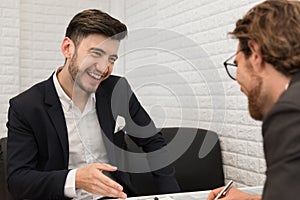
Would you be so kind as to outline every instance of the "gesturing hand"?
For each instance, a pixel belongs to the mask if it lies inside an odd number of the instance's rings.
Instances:
[[[123,187],[119,184],[108,177],[101,172],[104,171],[116,171],[117,169],[116,167],[106,164],[95,163],[76,170],[76,189],[84,189],[84,190],[93,194],[106,196],[110,197],[121,198],[125,199],[127,196],[123,191]]]

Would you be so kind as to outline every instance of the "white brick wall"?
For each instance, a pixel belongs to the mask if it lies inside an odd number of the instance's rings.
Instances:
[[[48,78],[55,68],[63,64],[64,59],[60,50],[60,45],[65,33],[65,30],[71,18],[78,12],[87,8],[96,8],[108,11],[109,7],[108,0],[100,1],[89,0],[83,1],[66,0],[62,1],[55,0],[45,1],[27,0],[25,1],[21,1],[21,25],[20,29],[21,35],[21,66],[20,73],[21,90],[27,89],[29,87],[34,83],[38,82],[41,80]]]
[[[2,0],[0,4],[1,37],[0,42],[0,89],[1,93],[0,106],[0,136],[6,136],[6,128],[8,99],[38,82],[47,78],[56,67],[63,64],[63,57],[60,52],[60,45],[68,22],[75,13],[86,8],[99,8],[110,12],[127,23],[130,31],[128,39],[121,48],[120,60],[117,64],[115,72],[127,76],[139,98],[154,119],[158,126],[193,126],[215,130],[220,136],[224,159],[225,178],[235,180],[236,186],[257,185],[262,185],[264,181],[265,163],[262,148],[260,128],[260,123],[253,121],[248,114],[246,97],[240,92],[237,83],[229,79],[222,64],[225,59],[235,52],[237,41],[230,40],[226,33],[233,29],[235,21],[239,18],[251,7],[261,0],[229,0],[225,2],[221,0],[214,1],[208,0],[110,0],[97,1],[93,0],[66,0],[62,1],[56,0],[45,1],[29,0],[24,1],[16,0]]]
[[[19,17],[20,19],[19,13],[20,5],[19,1],[15,0],[2,0],[0,4],[0,22],[1,26],[0,29],[0,50],[1,48],[0,55],[0,123],[1,121],[0,130],[0,137],[6,135],[6,127],[8,104],[8,99],[19,92],[19,83],[20,79],[19,74],[19,64],[20,50],[19,45],[20,41],[19,26],[20,28]]]
[[[56,0],[45,1],[29,0],[1,0],[0,7],[0,32],[1,36],[0,41],[0,94],[0,137],[7,136],[7,130],[5,125],[7,120],[8,100],[17,94],[36,83],[49,77],[56,67],[62,65],[64,61],[63,56],[60,51],[60,45],[65,33],[65,29],[70,19],[78,12],[87,8],[97,8],[105,11],[109,11],[110,7],[108,0],[103,0],[99,1],[89,0],[82,1],[78,0],[66,0],[62,1]]]
[[[206,0],[171,0],[167,1],[163,0],[130,0],[125,2],[125,20],[130,30],[124,51],[126,63],[124,73],[128,78],[138,97],[154,119],[158,126],[194,126],[212,129],[218,133],[221,141],[226,179],[233,179],[236,186],[244,186],[263,185],[265,178],[265,164],[263,152],[260,123],[251,119],[248,113],[247,98],[240,92],[238,84],[228,77],[222,64],[225,59],[235,52],[237,41],[231,40],[226,33],[233,30],[236,20],[242,17],[248,9],[261,0],[230,0],[225,2],[221,0],[214,1]],[[149,28],[161,28],[155,31]]]

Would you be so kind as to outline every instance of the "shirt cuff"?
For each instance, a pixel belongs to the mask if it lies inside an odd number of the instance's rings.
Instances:
[[[76,191],[75,184],[76,170],[78,169],[72,169],[74,170],[70,170],[67,176],[64,187],[64,194],[66,197],[73,198],[77,196]]]

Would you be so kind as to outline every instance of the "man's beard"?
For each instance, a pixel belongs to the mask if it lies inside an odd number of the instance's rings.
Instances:
[[[262,92],[262,79],[259,77],[257,76],[253,77],[253,78],[257,80],[257,84],[250,92],[249,90],[248,99],[248,104],[249,112],[252,118],[256,120],[262,120],[264,116],[262,111],[264,106],[264,102],[267,100],[263,97]]]
[[[75,82],[76,78],[76,77],[78,73],[79,66],[77,66],[77,62],[76,61],[77,57],[77,53],[75,52],[74,56],[71,58],[70,63],[68,67],[69,72],[74,82]]]
[[[84,72],[83,72],[79,70],[80,67],[77,62],[77,53],[75,52],[74,56],[71,58],[70,63],[68,67],[69,72],[74,82],[74,89],[76,89],[78,87],[83,91],[87,93],[91,93],[95,92],[97,88],[88,88],[83,84],[82,79],[81,77]],[[73,93],[75,92],[74,90]]]

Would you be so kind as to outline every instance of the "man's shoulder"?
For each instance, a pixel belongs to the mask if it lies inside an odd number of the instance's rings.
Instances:
[[[113,91],[117,86],[120,87],[120,86],[125,87],[123,86],[128,87],[129,84],[128,83],[126,79],[126,78],[120,76],[114,75],[110,75],[108,78],[101,83],[100,88],[102,88],[107,92]]]
[[[125,78],[117,75],[111,75],[101,83],[101,85],[105,85],[109,84],[114,83],[116,84],[120,79],[124,79]]]
[[[299,102],[300,94],[300,81],[299,81],[295,83],[294,83],[285,91],[282,94],[279,98],[278,100],[270,110],[264,118],[263,122],[266,123],[272,117],[276,116],[280,118],[281,118],[285,117],[281,114],[283,113],[287,114],[288,113],[298,113],[300,114],[300,100]],[[300,116],[300,115],[295,115],[296,116]]]
[[[290,86],[281,96],[278,101],[279,104],[283,103],[284,104],[292,104],[300,108],[300,100],[299,102],[300,94],[300,81],[298,81]]]
[[[13,97],[10,101],[26,102],[30,101],[35,101],[39,99],[44,95],[45,91],[45,89],[50,82],[52,80],[48,79],[37,83],[32,86],[19,94]]]

